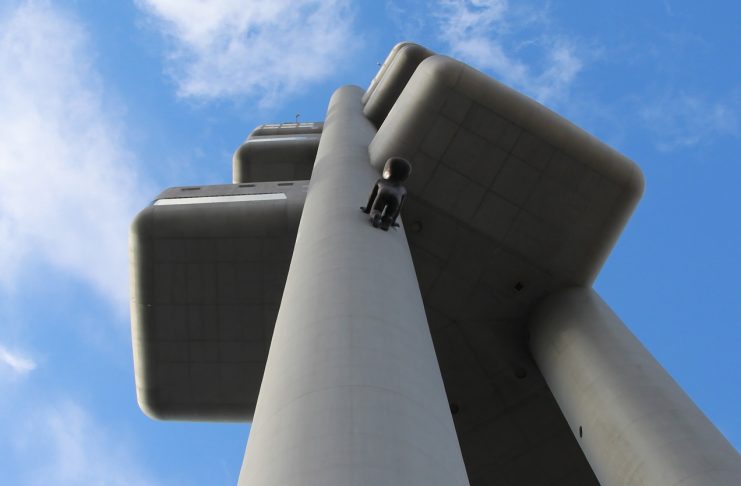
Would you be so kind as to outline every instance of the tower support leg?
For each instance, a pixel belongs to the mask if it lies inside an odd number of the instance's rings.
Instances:
[[[386,232],[373,227],[360,209],[379,174],[369,164],[368,145],[376,131],[362,113],[360,87],[342,87],[332,96],[307,196],[244,459],[239,484],[247,486],[444,485],[467,485],[467,478],[403,227]]]
[[[547,298],[534,313],[530,328],[531,351],[553,394],[601,484],[605,486],[616,485],[741,485],[741,458],[730,444],[592,289],[571,289]]]

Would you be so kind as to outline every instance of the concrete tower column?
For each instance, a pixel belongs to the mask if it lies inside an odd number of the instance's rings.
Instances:
[[[362,89],[344,86],[332,96],[305,204],[238,484],[253,486],[311,485],[324,486],[367,485],[468,485],[466,473],[428,327],[422,301],[403,227],[386,232],[372,227],[360,209],[379,175],[369,164],[368,147],[376,128],[362,115]]]
[[[552,296],[545,300],[534,313],[530,329],[532,354],[594,471],[602,485],[665,485],[741,485],[741,457],[730,444],[592,289],[571,289]]]

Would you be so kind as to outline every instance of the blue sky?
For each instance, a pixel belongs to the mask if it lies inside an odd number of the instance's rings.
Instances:
[[[0,5],[0,466],[4,484],[235,484],[249,425],[152,422],[136,407],[128,320],[127,233],[130,219],[166,186],[230,182],[232,152],[255,125],[265,122],[322,120],[331,91],[343,84],[367,85],[393,44],[409,39],[463,60],[535,98],[637,161],[648,179],[646,194],[596,283],[599,292],[738,450],[741,446],[741,221],[741,66],[739,60],[741,6],[736,2],[650,1],[416,1],[274,0],[267,2],[216,0],[205,5],[196,0],[42,1],[1,0]]]

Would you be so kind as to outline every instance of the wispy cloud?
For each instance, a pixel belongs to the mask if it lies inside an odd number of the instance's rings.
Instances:
[[[547,1],[510,2],[506,0],[436,0],[433,6],[422,0],[386,0],[387,14],[401,35],[411,40],[426,39],[430,47],[450,55],[492,75],[507,84],[546,104],[558,104],[569,98],[569,90],[589,61],[599,57],[600,51],[584,41],[562,32],[549,13]]]
[[[703,145],[712,142],[721,137],[741,138],[741,97],[737,94],[729,96],[722,100],[711,100],[704,96],[679,92],[653,99],[642,106],[640,115],[649,132],[653,134],[656,146],[660,151],[667,152]]]
[[[83,28],[75,19],[46,2],[23,2],[16,7],[4,9],[0,18],[0,242],[0,282],[6,290],[13,288],[32,262],[50,264],[88,282],[123,310],[127,304],[127,230],[130,220],[144,200],[144,188],[135,168],[134,158],[126,149],[120,120],[122,110],[107,102],[101,81],[92,64],[93,53]]]
[[[351,54],[354,36],[352,30],[353,15],[347,0],[274,0],[267,2],[245,2],[241,0],[222,0],[207,2],[196,0],[137,0],[138,5],[151,16],[170,42],[169,68],[181,96],[209,99],[231,97],[257,97],[263,105],[273,104],[282,97],[305,90],[307,84],[324,80],[333,75]]]
[[[15,350],[11,350],[0,343],[0,364],[11,370],[15,375],[24,375],[35,369],[37,365],[33,360],[21,353]]]
[[[439,33],[453,55],[479,68],[490,72],[503,81],[545,103],[555,102],[568,95],[568,89],[584,66],[584,54],[576,41],[565,35],[554,32],[544,6],[539,8],[522,3],[511,4],[506,0],[438,0],[437,16]]]
[[[420,42],[425,37],[425,33],[429,31],[429,15],[424,0],[386,0],[385,5],[386,15],[403,39],[411,41]]]
[[[149,485],[157,483],[140,464],[130,444],[125,437],[113,436],[109,426],[96,420],[82,407],[73,401],[64,400],[58,403],[37,409],[26,406],[11,428],[15,438],[15,452],[19,478],[24,484],[87,485]]]

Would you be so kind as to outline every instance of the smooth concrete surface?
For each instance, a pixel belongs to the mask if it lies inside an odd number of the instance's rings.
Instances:
[[[240,485],[446,485],[463,485],[468,483],[403,227],[386,232],[373,228],[360,210],[378,176],[369,163],[367,148],[376,130],[362,114],[362,89],[346,86],[333,94],[305,205],[239,481]]]
[[[741,457],[723,436],[592,289],[575,288],[560,292],[546,299],[535,311],[530,327],[531,350],[536,361],[602,486],[623,485],[657,485],[666,486],[741,485]]]
[[[130,270],[132,342],[138,404],[147,415],[157,419],[212,421],[247,421],[253,416],[270,340],[282,293],[309,181],[181,187],[168,189],[157,197],[155,204],[143,210],[132,223],[130,235]]]

